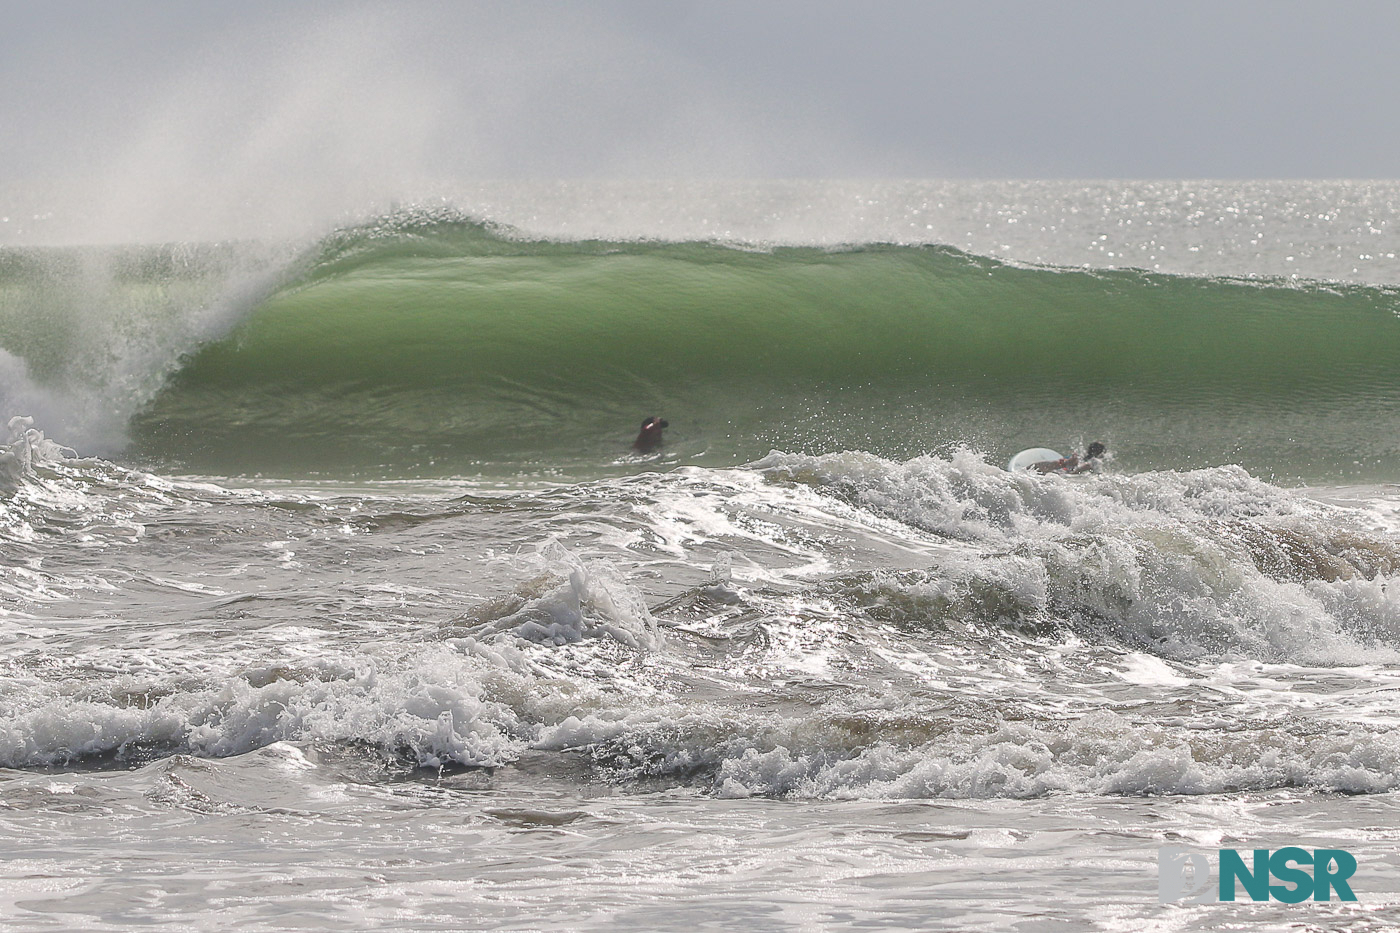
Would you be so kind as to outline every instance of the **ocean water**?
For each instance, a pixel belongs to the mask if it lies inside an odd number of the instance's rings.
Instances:
[[[1388,586],[1400,571],[1400,183],[794,183],[482,185],[281,240],[0,246],[0,610],[0,929],[825,930],[1386,930],[1400,927],[1400,598]],[[1343,848],[1356,857],[1355,902],[1159,904],[1158,848],[1274,848]],[[1001,467],[1020,448],[1080,449],[1097,439],[1111,450],[1102,472],[1079,476],[1012,474]],[[654,414],[671,422],[659,452],[630,451],[638,423]]]

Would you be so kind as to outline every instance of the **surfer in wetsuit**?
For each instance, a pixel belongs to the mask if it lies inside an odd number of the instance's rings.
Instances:
[[[642,422],[640,431],[632,446],[633,450],[639,453],[650,453],[662,444],[663,440],[662,429],[668,427],[668,422],[653,415]]]
[[[1107,447],[1100,442],[1093,442],[1088,447],[1082,461],[1077,452],[1058,460],[1050,460],[1034,463],[1031,468],[1042,474],[1054,473],[1077,474],[1096,471],[1100,468]]]

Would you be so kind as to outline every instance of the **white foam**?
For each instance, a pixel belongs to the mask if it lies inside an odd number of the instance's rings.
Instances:
[[[1400,614],[1386,584],[1400,563],[1400,541],[1369,529],[1361,512],[1323,503],[1258,481],[1236,466],[1193,471],[1062,478],[1007,473],[964,450],[947,459],[923,456],[902,464],[859,452],[814,456],[775,453],[751,466],[780,481],[803,483],[910,526],[966,543],[962,557],[938,562],[922,582],[891,585],[943,592],[945,602],[969,591],[996,592],[1026,618],[1084,624],[1108,623],[1155,651],[1187,658],[1236,651],[1263,658],[1362,663],[1376,653],[1400,657],[1389,644]]]
[[[161,696],[147,707],[114,705],[108,698],[73,696],[51,683],[30,683],[24,692],[23,708],[15,709],[13,695],[0,722],[0,767],[27,767],[63,763],[106,754],[122,755],[133,745],[186,749],[200,754],[223,757],[286,741],[370,742],[387,750],[403,752],[424,766],[450,761],[476,765],[495,765],[510,760],[522,745],[512,734],[520,722],[512,709],[485,697],[481,673],[493,665],[440,644],[380,666],[327,665],[324,658],[294,677],[290,666],[269,682],[256,685],[241,677]]]
[[[1164,660],[1158,657],[1137,652],[1132,652],[1124,659],[1118,675],[1127,682],[1148,686],[1184,686],[1192,683],[1192,679],[1180,675]]]
[[[660,648],[664,639],[641,594],[623,580],[620,574],[605,562],[582,560],[556,540],[550,540],[540,547],[532,562],[545,570],[545,577],[536,577],[520,604],[507,603],[511,610],[505,615],[485,620],[472,631],[477,635],[507,632],[536,644],[560,646],[598,637],[607,637],[633,648],[653,650]]]

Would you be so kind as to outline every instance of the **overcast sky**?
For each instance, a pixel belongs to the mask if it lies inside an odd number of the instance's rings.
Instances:
[[[204,204],[217,189],[224,207],[263,200],[327,212],[368,199],[421,193],[452,182],[510,178],[846,177],[1009,178],[1394,178],[1399,176],[1400,2],[1238,2],[829,2],[825,0],[601,0],[597,2],[384,2],[136,0],[0,0],[0,204],[98,201],[129,216],[153,205]]]
[[[761,176],[1070,177],[1395,177],[1399,173],[1400,3],[1388,2],[871,2],[808,0],[637,0],[477,3],[178,2],[9,2],[3,6],[0,156],[8,173],[92,165],[145,146],[144,157],[162,157],[160,134],[184,159],[249,149],[287,156],[358,146],[377,169],[470,177],[725,174]]]

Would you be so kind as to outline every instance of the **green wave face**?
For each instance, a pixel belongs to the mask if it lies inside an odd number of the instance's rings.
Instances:
[[[530,242],[512,239],[472,224],[444,223],[333,240],[302,278],[269,297],[229,335],[189,356],[132,424],[133,454],[200,471],[416,475],[553,471],[572,476],[617,470],[643,417],[657,413],[670,420],[665,460],[719,465],[741,462],[769,451],[861,449],[900,458],[967,445],[999,458],[1028,446],[1068,447],[1105,439],[1124,468],[1183,468],[1237,461],[1266,478],[1336,482],[1397,478],[1396,425],[1400,423],[1400,296],[1392,289],[1252,282],[1012,267],[944,248],[883,246],[747,251],[711,244]]]

